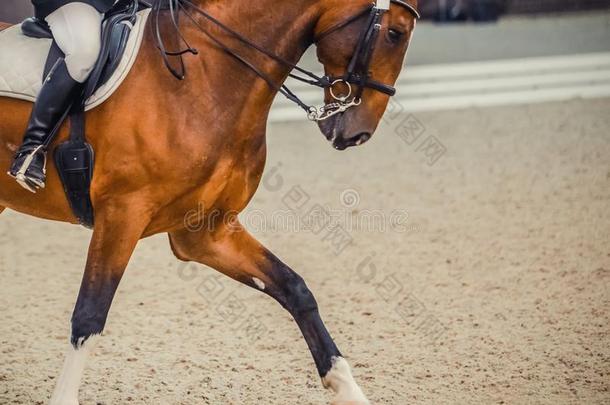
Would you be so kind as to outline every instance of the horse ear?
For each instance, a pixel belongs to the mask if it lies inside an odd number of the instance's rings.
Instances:
[[[390,8],[390,0],[377,0],[376,3],[376,8],[382,10],[389,10]]]

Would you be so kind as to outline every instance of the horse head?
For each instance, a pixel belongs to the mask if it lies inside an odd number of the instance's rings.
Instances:
[[[379,0],[373,5],[368,0],[348,2],[341,0],[328,1],[314,30],[314,39],[317,45],[318,60],[324,65],[325,73],[332,85],[325,90],[325,102],[327,106],[336,106],[343,105],[345,109],[318,122],[319,128],[336,149],[342,150],[348,147],[362,144],[371,138],[383,115],[390,98],[394,93],[393,86],[402,70],[408,46],[418,17],[416,5],[399,0]]]

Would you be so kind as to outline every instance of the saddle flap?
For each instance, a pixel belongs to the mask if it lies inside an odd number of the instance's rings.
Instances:
[[[99,60],[100,68],[99,78],[94,88],[96,90],[107,82],[112,76],[118,67],[125,52],[130,35],[134,24],[129,20],[118,21],[111,25],[106,27],[107,32],[104,33],[103,38],[107,41],[105,49],[103,49],[101,57],[105,60]]]

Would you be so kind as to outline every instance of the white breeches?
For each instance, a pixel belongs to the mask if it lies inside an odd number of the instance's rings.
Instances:
[[[65,55],[65,62],[70,76],[75,80],[82,83],[87,79],[98,58],[101,46],[101,33],[103,14],[99,13],[94,7],[84,3],[74,2],[66,4],[47,16],[46,20],[59,47]]]

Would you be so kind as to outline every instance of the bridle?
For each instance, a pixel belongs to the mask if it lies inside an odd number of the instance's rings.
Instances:
[[[158,46],[167,67],[176,78],[183,80],[185,76],[185,68],[182,56],[187,53],[198,54],[197,50],[191,47],[181,33],[179,27],[179,12],[181,11],[207,36],[220,48],[243,64],[264,80],[269,86],[306,111],[308,118],[313,121],[322,121],[361,103],[361,95],[366,87],[390,96],[395,95],[395,87],[373,80],[370,76],[369,68],[376,41],[379,35],[383,16],[390,8],[392,4],[405,8],[418,20],[420,15],[416,8],[403,0],[377,0],[364,10],[320,34],[315,40],[316,44],[329,35],[351,24],[368,13],[367,23],[360,36],[347,70],[343,76],[319,76],[259,46],[224,24],[200,8],[190,0],[157,0],[153,7],[155,34]],[[200,15],[238,40],[279,63],[306,76],[301,76],[290,72],[289,77],[308,84],[328,90],[334,102],[319,108],[306,104],[284,84],[278,86],[269,76],[208,32],[193,16],[190,10]],[[181,41],[185,44],[186,48],[172,53],[166,50],[160,31],[159,19],[160,11],[165,8],[170,10],[172,23]],[[345,84],[348,90],[346,95],[339,96],[333,92],[333,87],[341,83]],[[173,68],[169,61],[169,57],[180,57],[180,70]],[[353,94],[352,85],[358,85],[358,91]],[[164,1],[168,3],[167,7],[161,6]]]
[[[319,76],[259,46],[224,24],[200,8],[190,0],[157,0],[153,6],[154,20],[154,29],[158,47],[168,69],[176,78],[183,80],[186,72],[182,56],[187,53],[198,54],[197,50],[191,47],[179,30],[179,16],[181,10],[197,28],[207,36],[220,48],[250,69],[273,89],[280,93],[306,111],[308,118],[313,121],[322,121],[360,104],[363,91],[368,88],[390,96],[396,95],[395,87],[373,80],[370,74],[370,66],[373,52],[380,32],[383,15],[389,11],[391,4],[405,8],[418,20],[420,15],[416,8],[403,0],[377,0],[361,12],[319,34],[313,42],[317,44],[331,34],[349,25],[368,14],[367,23],[360,35],[353,54],[345,73],[340,76]],[[241,42],[283,65],[305,76],[290,72],[289,77],[308,84],[328,90],[334,101],[319,108],[305,103],[284,84],[278,85],[264,72],[208,32],[194,17],[191,11],[200,15]],[[169,9],[171,20],[180,40],[185,44],[185,49],[173,52],[167,51],[160,31],[159,16],[162,9]],[[345,95],[337,95],[332,88],[342,83],[348,89]],[[176,69],[170,65],[169,57],[179,57],[181,69]],[[352,88],[352,84],[358,87],[355,93]],[[169,4],[165,7],[161,6],[164,1]]]

